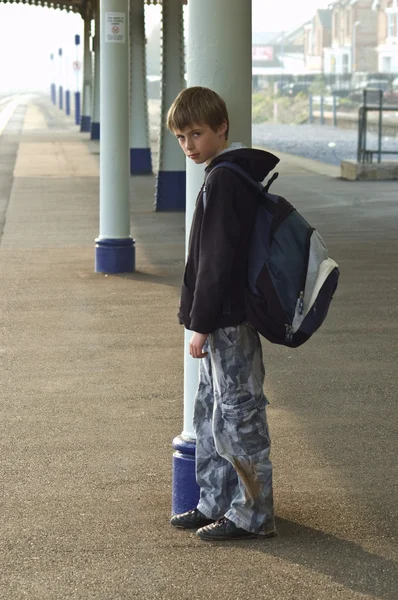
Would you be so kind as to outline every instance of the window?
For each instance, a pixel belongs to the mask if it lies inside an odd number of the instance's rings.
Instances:
[[[313,54],[312,41],[313,37],[313,33],[312,28],[308,31],[308,54]]]
[[[388,73],[392,72],[392,58],[390,57],[382,57],[382,72],[384,73]]]
[[[336,12],[334,19],[334,37],[337,39],[341,38],[340,37],[340,17],[338,13]]]
[[[387,17],[387,37],[391,38],[392,37],[398,37],[398,8],[389,8],[391,9],[386,9]]]
[[[394,15],[390,13],[388,14],[387,15],[387,35],[388,37],[392,37],[394,35],[393,32],[393,24],[394,26],[393,19]]]

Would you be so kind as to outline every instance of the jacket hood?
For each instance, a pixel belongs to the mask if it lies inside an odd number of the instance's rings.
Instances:
[[[219,163],[226,161],[237,164],[253,177],[257,182],[262,182],[278,163],[280,159],[271,153],[263,150],[247,148],[242,144],[238,143],[234,143],[215,157],[205,170],[207,174]]]

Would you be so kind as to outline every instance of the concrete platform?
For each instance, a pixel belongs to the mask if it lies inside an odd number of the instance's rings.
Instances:
[[[398,180],[398,161],[384,161],[380,164],[376,163],[367,163],[363,164],[353,160],[346,160],[341,162],[341,177],[347,180],[354,181],[358,180],[363,181],[367,181]]]
[[[194,534],[172,529],[168,522],[171,504],[171,441],[182,429],[183,332],[175,320],[184,261],[184,214],[153,212],[154,176],[131,177],[131,225],[137,248],[137,273],[112,277],[94,273],[94,240],[98,233],[98,142],[92,142],[45,98],[24,98],[20,102],[0,137],[0,393],[2,516],[0,523],[0,597],[6,600],[178,600],[212,598],[219,600],[343,600],[396,599],[398,590],[397,507],[397,367],[398,213],[395,182],[348,182],[305,170],[293,157],[283,156],[281,176],[272,188],[292,201],[322,234],[343,275],[329,317],[321,331],[302,348],[294,351],[264,343],[269,418],[273,443],[274,480],[278,538],[219,544],[201,542]]]

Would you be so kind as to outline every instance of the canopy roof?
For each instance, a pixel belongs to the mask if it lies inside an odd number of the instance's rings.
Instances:
[[[49,1],[45,0],[0,0],[0,3],[8,3],[25,4],[48,7],[51,8],[65,10],[69,12],[78,12],[84,14],[86,8],[95,4],[95,0],[74,0]],[[148,4],[162,4],[162,0],[144,0],[144,3]],[[186,4],[188,0],[181,0],[183,4]]]

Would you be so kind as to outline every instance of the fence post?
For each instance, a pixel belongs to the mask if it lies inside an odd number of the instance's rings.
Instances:
[[[324,115],[324,97],[322,94],[320,97],[320,124],[323,125],[325,124]]]
[[[364,109],[362,105],[359,109],[358,114],[358,132],[357,155],[357,159],[358,163],[362,163],[364,162],[363,155],[363,144],[364,122]]]
[[[313,95],[311,94],[309,94],[309,122],[311,125],[314,121],[313,116]]]
[[[379,114],[378,135],[378,161],[379,165],[381,163],[382,143],[382,122],[383,100],[383,90],[379,89]]]
[[[333,95],[333,126],[336,127],[337,127],[337,104],[336,95]]]

